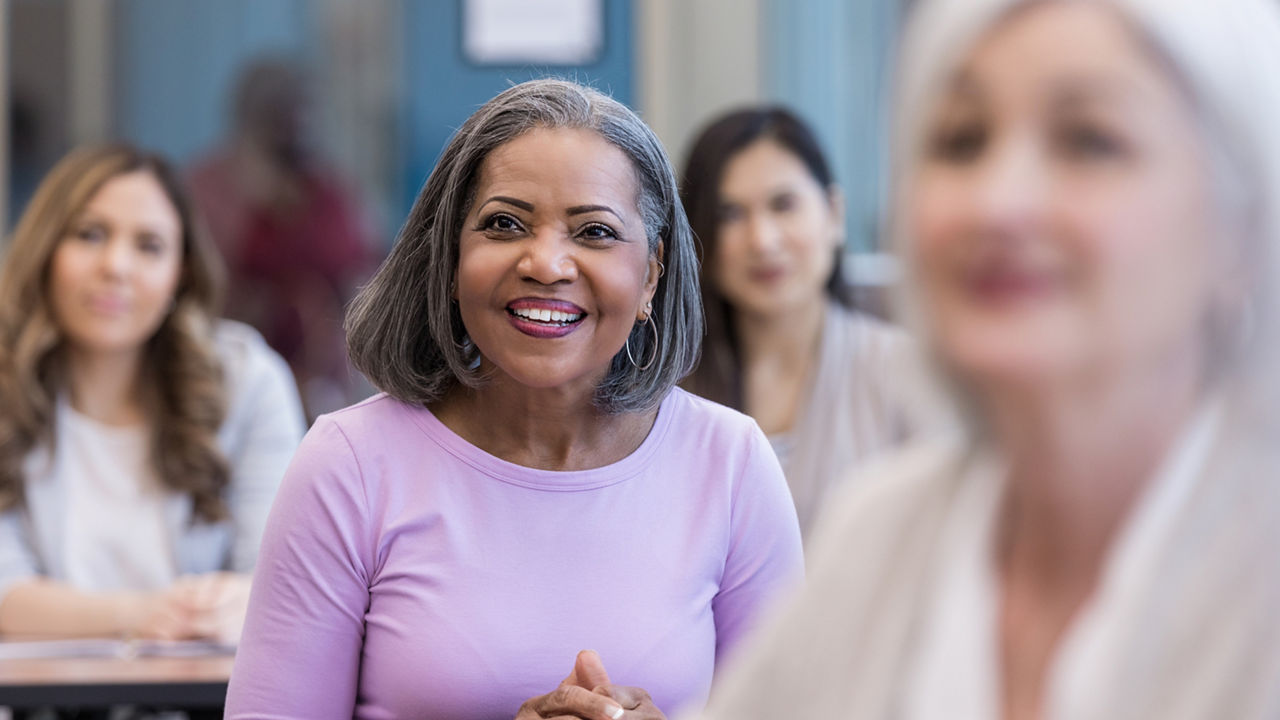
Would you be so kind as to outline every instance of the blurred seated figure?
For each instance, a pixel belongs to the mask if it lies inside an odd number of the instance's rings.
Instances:
[[[0,271],[0,635],[133,636],[162,639],[206,638],[231,644],[238,640],[252,572],[269,507],[304,426],[296,388],[285,364],[250,327],[215,318],[222,276],[218,254],[193,221],[189,201],[164,160],[123,145],[78,149],[58,163],[38,187],[5,252]]]
[[[784,468],[805,537],[818,510],[850,466],[902,442],[917,429],[920,419],[912,408],[921,391],[915,348],[905,333],[855,309],[842,266],[845,232],[843,199],[815,136],[799,118],[781,107],[751,107],[728,113],[711,122],[696,139],[685,166],[681,195],[702,252],[702,290],[708,330],[700,365],[684,384],[689,390],[752,415],[767,434]]]
[[[893,227],[909,273],[906,300],[970,424],[958,442],[912,449],[851,486],[817,525],[805,592],[746,649],[749,659],[723,676],[704,719],[781,718],[1087,720],[1260,720],[1280,717],[1280,234],[1280,7],[1272,0],[928,0],[918,6],[904,48],[897,120]]]
[[[347,364],[341,326],[344,305],[374,259],[355,203],[336,176],[322,165],[313,145],[307,78],[300,68],[284,60],[264,59],[246,67],[234,95],[233,133],[225,145],[200,161],[191,172],[192,192],[230,268],[227,316],[252,324],[288,362],[299,382],[307,412],[312,417],[354,401],[354,375]]]

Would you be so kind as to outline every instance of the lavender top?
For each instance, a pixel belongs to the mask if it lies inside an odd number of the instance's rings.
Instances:
[[[524,700],[554,690],[581,649],[597,649],[615,683],[644,687],[666,713],[704,703],[715,667],[750,627],[766,601],[801,577],[802,560],[796,515],[780,468],[764,436],[750,418],[675,388],[662,402],[654,427],[638,449],[617,463],[591,470],[564,472],[529,469],[489,455],[452,432],[427,410],[382,395],[319,419],[301,444],[271,512],[228,696],[227,718],[371,718],[428,717],[440,720],[511,719]]]

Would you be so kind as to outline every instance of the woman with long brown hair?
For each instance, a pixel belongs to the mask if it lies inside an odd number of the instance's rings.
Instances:
[[[269,504],[303,428],[296,388],[283,362],[247,326],[216,320],[221,280],[220,260],[195,223],[186,195],[165,160],[124,145],[77,149],[47,175],[18,224],[0,266],[0,633],[237,639],[252,568]]]

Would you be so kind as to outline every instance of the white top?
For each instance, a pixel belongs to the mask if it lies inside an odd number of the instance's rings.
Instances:
[[[882,464],[838,496],[812,538],[807,586],[746,646],[738,664],[722,675],[702,720],[746,720],[784,717],[899,718],[999,718],[998,594],[993,555],[997,510],[1006,477],[996,457],[962,442],[915,447]],[[1068,629],[1047,672],[1044,717],[1050,720],[1280,718],[1280,483],[1275,483],[1280,451],[1271,432],[1260,433],[1246,410],[1225,406],[1205,410],[1190,423],[1124,523],[1105,560],[1097,588]]]
[[[66,402],[58,404],[57,438],[69,448],[62,469],[67,485],[67,532],[63,551],[67,582],[83,590],[102,591],[129,589],[144,590],[165,588],[175,580],[177,572],[172,543],[167,532],[164,507],[169,493],[162,487],[150,459],[151,442],[146,425],[124,427],[105,425],[76,411]]]
[[[235,322],[220,320],[213,335],[228,394],[227,413],[216,439],[230,466],[230,480],[223,493],[231,517],[214,525],[193,518],[191,495],[164,491],[157,498],[149,454],[141,450],[146,441],[130,430],[120,433],[68,412],[67,403],[59,403],[55,429],[59,436],[53,447],[36,448],[24,461],[26,505],[0,513],[0,598],[16,582],[38,575],[91,588],[154,586],[173,576],[224,570],[247,573],[253,568],[272,499],[303,432],[303,417],[296,385],[286,364],[251,327]],[[159,540],[155,526],[157,507],[163,520]],[[93,506],[106,501],[112,510]],[[86,489],[96,500],[81,496]]]
[[[924,596],[919,646],[906,671],[903,719],[967,718],[996,718],[999,714],[998,590],[994,566],[995,531],[1002,485],[1002,468],[990,454],[975,458],[955,498],[955,508],[941,527],[938,546],[946,556],[939,564],[939,585]]]

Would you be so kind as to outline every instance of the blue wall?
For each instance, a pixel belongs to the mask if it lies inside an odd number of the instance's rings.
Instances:
[[[877,250],[883,222],[884,172],[887,159],[887,70],[897,29],[897,4],[886,0],[804,0],[766,0],[762,34],[767,58],[765,83],[767,96],[795,108],[814,128],[832,161],[837,180],[843,187],[847,203],[847,238],[850,249],[862,251]]]
[[[219,140],[226,132],[228,112],[227,101],[240,64],[266,51],[304,56],[314,35],[312,16],[307,0],[120,0],[117,8],[115,41],[117,86],[116,91],[115,124],[119,136],[164,153],[183,165]]]
[[[631,105],[633,94],[631,0],[603,0],[605,15],[605,38],[601,56],[595,64],[573,67],[477,66],[465,60],[462,47],[462,0],[411,0],[405,6],[404,67],[405,102],[402,122],[406,160],[402,185],[406,194],[403,200],[405,215],[451,134],[480,105],[511,84],[535,77],[550,75],[573,78],[608,92],[619,101]]]
[[[227,99],[241,63],[267,51],[312,59],[324,51],[315,2],[293,0],[120,0],[116,18],[116,129],[122,137],[168,154],[180,164],[189,163],[223,137],[227,126]],[[628,105],[633,97],[632,0],[603,0],[605,35],[601,57],[591,65],[572,67],[477,66],[464,59],[461,42],[463,0],[404,0],[403,53],[400,128],[400,167],[391,186],[401,188],[400,197],[387,199],[399,224],[454,129],[478,106],[514,82],[548,74],[574,78],[604,90]]]

